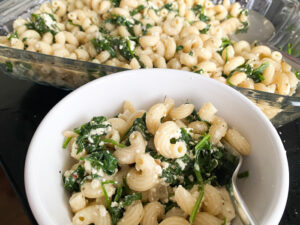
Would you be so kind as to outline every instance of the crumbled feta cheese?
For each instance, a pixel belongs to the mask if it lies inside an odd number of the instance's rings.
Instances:
[[[44,19],[46,26],[53,30],[58,32],[59,30],[57,26],[57,25],[56,21],[53,20],[49,14],[44,13],[39,15]]]
[[[170,139],[174,138],[177,139],[181,137],[181,130],[179,127],[174,134],[170,136]]]
[[[93,138],[92,140],[91,136],[88,136],[88,140],[90,143],[94,143]]]
[[[93,135],[99,135],[99,136],[109,132],[112,130],[111,126],[107,126],[109,127],[99,128],[95,129],[90,131],[90,136]]]
[[[188,134],[192,134],[193,132],[193,128],[185,128]]]
[[[92,173],[93,169],[94,170],[91,165],[90,161],[86,160],[84,160],[84,167],[86,172],[88,173]]]
[[[118,203],[114,201],[114,202],[111,203],[111,207],[117,207],[119,204]]]
[[[136,43],[134,41],[130,40],[129,43],[129,47],[132,52],[133,50],[134,52],[135,48]]]
[[[186,166],[186,162],[185,164],[181,159],[178,159],[174,162],[178,163],[178,164],[182,170],[184,170]]]

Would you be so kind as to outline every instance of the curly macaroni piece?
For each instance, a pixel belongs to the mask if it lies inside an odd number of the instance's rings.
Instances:
[[[166,104],[160,103],[151,107],[147,113],[146,117],[146,121],[147,129],[151,132],[149,133],[155,134],[161,123],[161,119],[167,115],[167,109],[165,105]]]
[[[173,217],[169,217],[163,220],[159,225],[189,225],[190,223],[188,221],[181,217],[175,216],[171,216]]]
[[[139,201],[138,201],[134,203],[127,208],[122,219],[118,222],[118,225],[129,225],[127,224],[134,225],[138,225],[142,219],[144,214],[144,209],[142,203]]]
[[[124,148],[118,149],[114,152],[114,155],[117,159],[119,164],[130,164],[134,163],[137,155],[140,154],[145,153],[146,144],[147,144],[142,135],[140,132],[135,131],[129,136],[130,146]]]
[[[128,185],[132,190],[137,191],[146,191],[150,189],[155,186],[158,182],[158,177],[161,172],[159,167],[151,156],[147,154],[141,154],[136,157],[136,168],[133,168],[128,172],[127,177],[127,181]]]
[[[141,222],[141,225],[158,225],[158,219],[162,218],[164,214],[164,207],[161,203],[157,202],[150,202],[152,203],[148,203],[144,208],[144,216]]]
[[[154,139],[154,143],[157,150],[160,154],[167,158],[178,158],[183,157],[187,150],[186,148],[186,144],[182,141],[178,141],[174,144],[171,143],[171,139],[174,138],[179,138],[180,134],[180,129],[176,124],[175,122],[169,121],[164,123],[160,126],[155,134]]]
[[[100,205],[95,205],[93,206],[89,206],[77,212],[73,218],[72,222],[73,222],[74,225],[88,225],[92,223],[93,223],[96,225],[111,225],[111,218],[108,212],[105,207],[106,206]]]

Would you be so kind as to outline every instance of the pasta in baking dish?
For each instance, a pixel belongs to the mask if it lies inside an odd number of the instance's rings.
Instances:
[[[86,61],[131,69],[148,68],[168,68],[185,70],[195,72],[215,79],[229,85],[285,95],[293,95],[298,83],[298,72],[292,70],[291,66],[282,60],[282,54],[272,50],[267,46],[252,44],[245,41],[234,42],[229,39],[228,35],[234,32],[246,32],[248,25],[247,17],[249,13],[237,3],[231,4],[229,0],[224,0],[221,4],[215,5],[209,0],[57,0],[43,4],[32,15],[30,19],[19,18],[13,23],[14,33],[0,37],[0,45],[62,57]]]
[[[234,128],[230,128],[224,119],[216,115],[217,110],[212,103],[206,103],[197,111],[193,104],[183,104],[175,108],[174,99],[166,98],[164,102],[153,105],[148,111],[136,110],[130,102],[126,101],[123,106],[123,111],[113,118],[108,119],[102,116],[95,117],[90,121],[73,130],[64,132],[65,139],[63,147],[69,150],[71,157],[77,161],[70,169],[64,172],[63,177],[64,188],[71,194],[69,204],[73,213],[72,224],[77,225],[96,224],[119,225],[123,224],[130,225],[177,224],[216,225],[229,224],[235,217],[235,210],[225,186],[230,180],[237,163],[237,158],[227,152],[221,142],[222,137],[244,155],[250,154],[251,147],[246,138]]]

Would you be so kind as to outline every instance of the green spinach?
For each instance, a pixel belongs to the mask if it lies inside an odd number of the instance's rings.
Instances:
[[[207,33],[209,30],[211,26],[210,24],[208,25],[204,28],[201,30],[200,31],[201,34],[207,34]]]
[[[13,38],[19,38],[17,30],[16,32],[10,34],[8,38],[8,40],[11,40]]]
[[[80,191],[80,185],[83,179],[84,179],[85,173],[84,169],[80,164],[70,175],[66,177],[64,175],[63,178],[64,187],[67,191],[72,192],[76,192]]]
[[[73,23],[72,20],[68,20],[68,23],[79,28],[81,30],[79,31],[84,31],[84,30],[81,25]]]
[[[222,43],[218,51],[217,52],[221,55],[223,54],[221,53],[225,50],[224,49],[231,45],[232,46],[233,45],[231,41],[230,40],[226,38],[222,38]]]
[[[176,48],[176,52],[183,50],[185,48],[181,45],[178,45]]]
[[[233,73],[237,71],[244,72],[246,73],[247,77],[253,79],[253,80],[255,83],[259,83],[263,81],[264,79],[263,73],[266,68],[268,67],[269,63],[267,62],[263,64],[259,67],[254,69],[250,64],[249,65],[247,60],[246,62],[229,73],[228,78],[227,76],[227,81],[230,85],[234,86],[233,85],[229,80]]]
[[[247,33],[249,27],[249,23],[246,21],[244,22],[242,22],[242,27],[238,29],[237,29],[235,33],[237,34],[242,33]]]
[[[192,11],[194,11],[195,15],[198,16],[201,21],[206,22],[210,21],[210,18],[204,14],[206,13],[203,11],[205,10],[203,6],[199,4],[196,5],[191,8]]]
[[[104,145],[99,144],[102,140],[102,136],[106,135],[108,131],[108,129],[112,126],[108,123],[106,123],[107,119],[102,116],[98,117],[94,117],[90,122],[83,124],[80,128],[76,128],[75,127],[74,132],[78,134],[77,138],[76,139],[76,143],[78,147],[77,154],[81,152],[82,152],[84,148],[87,152],[87,153],[91,153],[97,151],[103,150],[104,149]],[[90,133],[94,130],[98,130],[99,131],[94,134]]]
[[[115,172],[118,166],[118,164],[117,159],[113,156],[111,152],[107,150],[103,151],[101,151],[93,152],[87,156],[80,159],[82,160],[86,160],[90,162],[92,167],[93,167],[99,170],[100,169],[101,169],[108,175],[113,175]]]
[[[146,123],[146,112],[143,116],[143,117],[135,119],[132,126],[125,132],[121,138],[121,141],[126,140],[126,144],[129,145],[129,141],[128,139],[131,133],[135,131],[139,131],[148,142],[152,136],[153,138],[153,135],[147,130]]]
[[[28,29],[36,30],[41,36],[46,33],[49,32],[53,34],[51,35],[56,35],[60,30],[56,24],[56,20],[54,16],[52,14],[46,13],[42,13],[44,14],[32,14],[31,17],[31,22],[28,23],[24,25],[26,25]],[[47,21],[51,21],[49,22],[47,24]]]
[[[135,9],[130,11],[130,15],[133,16],[135,15],[144,9],[145,9],[145,6],[144,5],[140,5]]]

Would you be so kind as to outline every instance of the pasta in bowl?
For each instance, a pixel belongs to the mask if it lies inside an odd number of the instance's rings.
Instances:
[[[235,209],[228,193],[224,186],[229,184],[232,175],[237,165],[238,158],[226,151],[220,140],[224,138],[242,154],[246,155],[250,154],[250,144],[237,130],[229,128],[224,119],[216,115],[216,108],[210,103],[205,103],[197,112],[193,104],[183,104],[176,108],[174,99],[166,98],[163,103],[154,104],[148,111],[141,110],[137,111],[131,103],[127,101],[123,104],[123,112],[112,118],[108,119],[103,116],[93,117],[92,120],[71,131],[64,131],[65,140],[63,147],[69,150],[70,155],[77,161],[70,169],[64,172],[63,181],[65,189],[72,194],[69,201],[70,206],[74,214],[72,221],[74,225],[103,224],[140,224],[144,225],[163,224],[172,224],[171,220],[179,224],[197,224],[201,225],[228,224],[235,218]]]
[[[250,177],[239,181],[239,187],[246,202],[250,209],[261,224],[278,224],[283,212],[287,196],[288,186],[288,168],[283,146],[274,128],[264,115],[248,100],[237,92],[208,78],[200,77],[192,73],[174,70],[142,70],[124,72],[88,84],[72,93],[58,104],[46,117],[38,129],[31,143],[26,161],[25,181],[28,198],[35,217],[40,224],[126,224],[204,224],[220,224],[224,223],[238,224],[232,204],[224,185],[230,174],[230,169],[235,162],[233,158],[227,157],[220,141],[223,137],[243,154],[248,155],[242,169],[250,171]],[[274,156],[267,169],[264,165],[270,155]],[[124,86],[124,78],[134,81],[132,85]],[[46,191],[49,183],[45,178],[51,181],[51,195]],[[63,142],[67,150],[61,148]],[[134,105],[125,100],[131,100]]]

